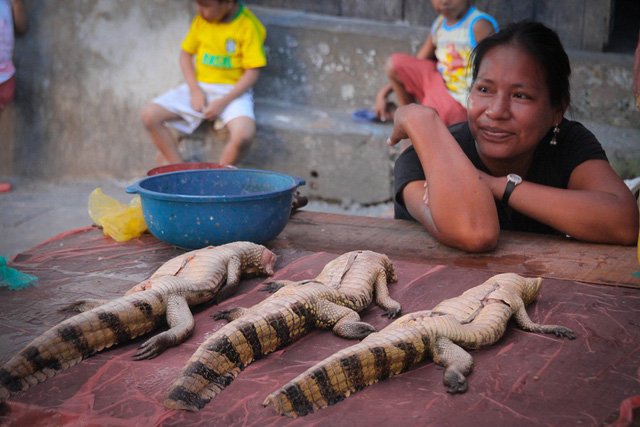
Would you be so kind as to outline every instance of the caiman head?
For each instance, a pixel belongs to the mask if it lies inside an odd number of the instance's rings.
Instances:
[[[262,252],[260,263],[261,268],[261,272],[262,272],[270,276],[274,274],[274,268],[277,258],[275,254],[268,249],[264,248]]]
[[[275,254],[263,246],[257,245],[262,249],[258,251],[249,253],[245,262],[245,266],[244,271],[246,276],[257,275],[266,275],[270,276],[274,274],[274,268],[277,258]]]

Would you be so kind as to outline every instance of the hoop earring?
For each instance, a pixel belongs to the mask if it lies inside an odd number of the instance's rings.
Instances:
[[[557,123],[555,126],[554,126],[552,139],[550,141],[550,145],[555,146],[557,145],[557,135],[558,135],[560,131]]]

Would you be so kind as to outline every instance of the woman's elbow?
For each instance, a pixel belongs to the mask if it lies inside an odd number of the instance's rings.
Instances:
[[[614,241],[610,243],[615,243],[623,245],[635,245],[639,240],[640,216],[640,212],[634,198],[632,201],[627,202],[624,209],[619,216],[620,220],[616,222],[618,226],[615,226],[613,231],[610,235]]]
[[[620,231],[620,244],[627,245],[634,245],[640,242],[640,237],[639,233],[640,223],[638,212],[637,209],[632,216],[632,218]]]
[[[570,232],[566,233],[579,240],[588,242],[621,245],[636,245],[639,241],[639,218],[638,209],[634,203],[634,207],[616,215],[612,215],[605,220],[601,220],[586,227],[573,234]]]
[[[487,252],[497,248],[499,233],[484,233],[486,234],[479,233],[475,233],[475,235],[468,239],[464,241],[462,245],[458,248],[467,252],[478,253]]]
[[[498,226],[488,226],[486,227],[469,228],[465,230],[460,230],[454,235],[446,236],[448,237],[442,236],[441,242],[466,252],[477,253],[487,252],[496,248],[498,243],[500,231]]]

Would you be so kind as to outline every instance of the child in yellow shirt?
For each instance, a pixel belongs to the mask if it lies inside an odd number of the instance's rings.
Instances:
[[[185,133],[192,133],[204,120],[213,121],[220,118],[229,132],[229,138],[218,162],[232,166],[238,160],[243,149],[249,145],[256,132],[252,88],[259,76],[260,68],[266,65],[266,58],[263,47],[267,31],[256,17],[241,3],[236,0],[195,0],[198,12],[181,47],[180,64],[185,80],[182,85],[156,98],[142,109],[141,118],[159,152],[158,164],[179,163],[184,161],[178,149],[178,141],[165,124]]]

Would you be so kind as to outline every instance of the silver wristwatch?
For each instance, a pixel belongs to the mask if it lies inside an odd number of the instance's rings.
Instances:
[[[516,174],[508,174],[507,177],[507,184],[504,192],[502,198],[501,203],[506,206],[508,205],[508,201],[515,187],[522,182],[522,178]]]

